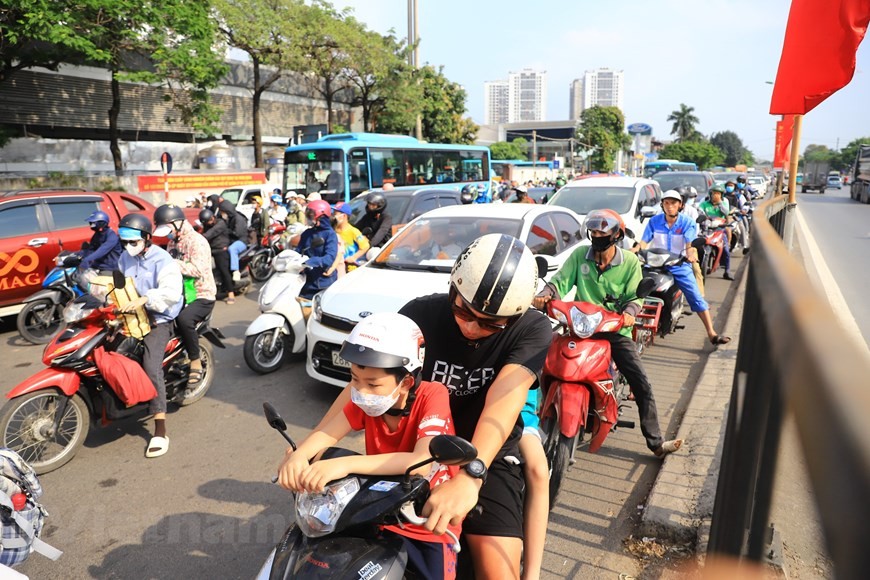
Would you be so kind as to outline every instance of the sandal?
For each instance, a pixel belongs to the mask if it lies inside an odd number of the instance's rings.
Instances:
[[[200,368],[201,369],[190,369],[188,377],[188,386],[194,386],[199,384],[203,380],[204,374],[204,370]]]
[[[235,299],[233,298],[226,298],[225,302],[227,303],[225,304],[230,304],[230,305],[235,303]]]
[[[653,451],[655,456],[661,458],[668,454],[673,453],[679,450],[683,443],[683,439],[678,439],[674,440],[670,440],[666,441],[657,449]]]
[[[721,345],[728,344],[731,340],[731,338],[726,336],[716,335],[710,339],[711,344],[716,345]]]
[[[148,448],[145,454],[145,458],[155,458],[163,455],[168,451],[169,445],[169,441],[168,437],[153,436],[150,441]]]

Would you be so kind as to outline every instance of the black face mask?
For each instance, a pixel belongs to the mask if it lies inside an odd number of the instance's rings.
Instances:
[[[595,252],[601,252],[605,251],[616,243],[616,241],[611,235],[606,237],[592,237],[591,240],[592,247]]]

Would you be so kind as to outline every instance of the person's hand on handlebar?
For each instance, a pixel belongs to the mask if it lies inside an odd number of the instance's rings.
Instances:
[[[542,310],[546,308],[547,303],[548,303],[554,298],[551,296],[537,296],[533,299],[532,306],[538,310]]]

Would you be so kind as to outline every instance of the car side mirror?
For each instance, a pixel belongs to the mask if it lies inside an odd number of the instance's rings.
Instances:
[[[126,284],[126,278],[122,272],[118,270],[113,270],[112,275],[113,285],[115,289],[123,289]]]
[[[643,206],[640,211],[641,218],[650,218],[655,215],[657,210],[655,206]]]

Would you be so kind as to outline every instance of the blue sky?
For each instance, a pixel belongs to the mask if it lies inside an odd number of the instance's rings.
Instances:
[[[699,130],[707,135],[724,130],[734,130],[758,158],[773,158],[775,117],[768,114],[772,85],[765,83],[775,79],[790,4],[789,0],[580,0],[568,1],[540,0],[533,2],[513,0],[419,0],[420,61],[442,66],[449,79],[462,84],[468,93],[467,111],[478,124],[483,121],[483,81],[506,78],[509,71],[530,67],[548,71],[547,121],[568,118],[569,83],[588,69],[607,67],[625,72],[625,111],[627,123],[644,122],[653,126],[655,136],[669,140],[671,126],[665,118],[682,103],[692,106],[700,120]],[[858,51],[856,74],[851,83],[809,113],[803,121],[802,148],[814,142],[833,148],[870,133],[870,40],[865,39]],[[399,37],[407,36],[407,0],[334,0],[336,8],[352,7],[356,17],[381,33],[393,28]]]

